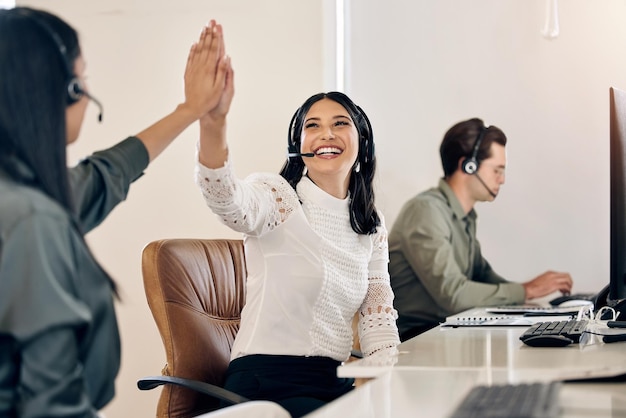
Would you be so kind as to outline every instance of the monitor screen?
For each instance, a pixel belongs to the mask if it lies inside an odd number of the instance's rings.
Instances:
[[[608,301],[616,302],[626,298],[626,92],[612,87],[610,91],[610,277]]]

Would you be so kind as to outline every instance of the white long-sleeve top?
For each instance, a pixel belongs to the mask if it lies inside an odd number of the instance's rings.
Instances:
[[[360,312],[358,329],[362,353],[367,356],[378,350],[395,348],[399,342],[396,324],[397,313],[393,308],[393,293],[389,283],[387,232],[382,221],[375,234],[359,235],[350,227],[349,198],[337,199],[316,186],[309,178],[303,177],[295,191],[281,175],[265,173],[254,174],[242,181],[235,177],[231,165],[228,161],[223,168],[209,169],[197,163],[196,180],[209,207],[230,228],[243,233],[247,269],[246,302],[241,315],[241,324],[232,349],[231,359],[252,354],[323,356],[343,361],[349,357],[353,342],[352,321],[356,311]]]

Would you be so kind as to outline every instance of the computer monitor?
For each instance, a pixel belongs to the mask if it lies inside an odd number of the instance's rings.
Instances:
[[[610,306],[618,303],[626,298],[626,92],[612,87],[610,91],[610,269],[609,292],[606,304]]]

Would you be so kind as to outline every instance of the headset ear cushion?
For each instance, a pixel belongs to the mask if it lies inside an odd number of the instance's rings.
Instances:
[[[479,150],[485,134],[489,128],[484,126],[480,128],[480,131],[475,141],[471,155],[463,160],[462,165],[462,170],[467,174],[473,175],[477,172],[479,167],[479,163],[477,158]]]
[[[477,172],[478,167],[478,163],[475,158],[466,158],[462,163],[462,169],[466,174],[470,174],[471,175]]]
[[[76,77],[72,77],[69,81],[67,87],[67,101],[68,105],[79,101],[84,94],[80,80]]]

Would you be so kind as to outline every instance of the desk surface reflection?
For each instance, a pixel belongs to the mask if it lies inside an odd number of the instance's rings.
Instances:
[[[607,375],[626,372],[626,343],[581,345],[556,348],[527,347],[518,339],[525,327],[505,328],[444,328],[438,327],[400,345],[398,355],[393,358],[372,357],[342,365],[338,369],[338,375],[346,377],[373,378],[347,395],[311,414],[308,418],[343,417],[398,418],[405,417],[424,417],[435,418],[448,416],[473,386],[480,384],[515,383]],[[563,417],[626,417],[626,383],[568,383],[563,385],[560,397]]]

